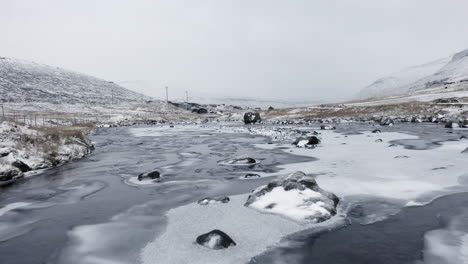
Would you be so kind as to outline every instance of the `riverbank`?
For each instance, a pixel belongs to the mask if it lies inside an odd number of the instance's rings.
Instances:
[[[18,179],[34,174],[38,170],[49,168],[71,161],[79,159],[90,153],[94,148],[92,142],[84,135],[92,129],[93,125],[71,126],[35,127],[25,125],[21,123],[9,121],[4,121],[0,123],[0,186],[11,183]]]

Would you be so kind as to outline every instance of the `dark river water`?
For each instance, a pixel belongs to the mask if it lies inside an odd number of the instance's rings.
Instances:
[[[0,264],[69,263],[112,263],[137,263],[140,250],[159,233],[164,230],[166,210],[210,196],[246,193],[272,180],[267,178],[248,180],[239,179],[248,172],[278,173],[278,165],[303,162],[313,162],[314,158],[291,155],[279,149],[269,150],[257,148],[253,144],[270,142],[266,137],[216,131],[216,127],[200,129],[194,126],[185,128],[176,125],[176,128],[165,127],[157,134],[137,137],[130,132],[130,127],[99,129],[91,136],[96,145],[96,151],[83,159],[48,170],[36,176],[18,181],[0,189],[0,208],[15,202],[28,202],[29,206],[19,208],[0,217]],[[305,232],[288,237],[288,246],[279,246],[253,259],[252,263],[271,263],[281,261],[292,263],[410,263],[422,260],[423,236],[427,231],[444,227],[452,216],[468,208],[468,189],[460,187],[457,194],[446,195],[425,206],[409,207],[382,221],[365,225],[359,219],[359,214],[349,218],[349,225],[317,233]],[[449,133],[438,125],[408,125],[397,128],[380,128],[389,131],[403,131],[420,136],[420,139],[394,142],[413,149],[425,149],[436,148],[440,142],[458,139],[464,132]],[[158,184],[149,186],[134,186],[126,183],[130,177],[157,169],[164,177]],[[253,167],[220,166],[219,162],[237,156],[249,156],[257,158],[261,163]],[[350,134],[372,129],[371,125],[343,125],[338,132]],[[372,204],[375,198],[360,199],[362,204]]]

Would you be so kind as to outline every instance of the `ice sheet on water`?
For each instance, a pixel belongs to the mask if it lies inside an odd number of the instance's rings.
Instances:
[[[14,210],[18,208],[24,207],[29,205],[32,203],[22,202],[16,202],[7,205],[1,208],[0,209],[0,217],[5,214],[9,212],[10,211]]]
[[[423,194],[458,185],[458,179],[468,168],[465,156],[459,153],[468,146],[468,143],[454,141],[441,143],[440,147],[424,150],[407,149],[400,146],[389,148],[387,144],[378,143],[374,142],[377,137],[388,143],[395,140],[412,139],[418,139],[415,136],[393,132],[384,132],[377,135],[368,132],[356,135],[350,135],[345,138],[335,139],[336,133],[328,131],[322,131],[322,148],[310,149],[300,149],[286,145],[284,151],[299,155],[311,156],[320,159],[311,163],[301,163],[289,164],[280,166],[286,174],[298,171],[309,173],[318,174],[317,179],[321,187],[342,197],[349,195],[371,195],[410,201]],[[277,148],[270,144],[260,144],[256,146],[266,149]],[[408,159],[395,159],[394,156],[408,156]],[[431,170],[436,167],[447,167],[443,170]],[[346,145],[340,144],[346,141]]]
[[[246,263],[253,257],[261,253],[277,243],[285,236],[312,227],[312,224],[301,224],[277,215],[262,213],[243,206],[248,195],[230,196],[231,202],[224,204],[214,204],[210,206],[201,206],[195,203],[179,207],[171,210],[167,213],[168,223],[165,232],[144,248],[141,257],[143,263],[187,263],[187,259],[192,263]],[[222,250],[214,250],[203,247],[193,242],[197,237],[214,229],[218,229],[227,233],[238,245]]]
[[[424,264],[455,264],[468,263],[468,213],[466,213],[453,218],[448,227],[441,229],[433,230],[426,233],[424,239],[425,243],[424,256]]]

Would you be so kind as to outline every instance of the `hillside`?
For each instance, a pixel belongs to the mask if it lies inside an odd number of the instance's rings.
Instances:
[[[7,103],[25,103],[32,102],[36,103],[71,104],[83,103],[90,104],[101,104],[140,103],[152,99],[146,96],[126,89],[112,82],[110,82],[87,75],[46,65],[10,58],[0,57],[0,102]]]
[[[453,55],[447,58],[441,59],[421,65],[408,68],[394,74],[379,79],[370,85],[361,90],[355,98],[358,99],[380,98],[390,96],[417,94],[432,93],[436,90],[459,91],[468,89],[468,84],[464,83],[468,81],[468,50],[464,50]]]

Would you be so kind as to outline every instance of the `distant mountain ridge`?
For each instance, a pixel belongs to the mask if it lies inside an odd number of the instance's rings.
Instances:
[[[362,99],[377,98],[389,96],[408,94],[416,92],[422,92],[426,89],[468,81],[468,49],[455,54],[452,56],[421,65],[407,68],[401,71],[379,79],[359,92],[356,99]]]
[[[300,100],[278,99],[261,98],[247,97],[232,97],[228,96],[224,97],[220,96],[213,96],[200,93],[189,97],[189,102],[201,104],[212,104],[238,106],[244,108],[257,108],[268,109],[270,106],[276,108],[281,108],[302,107],[326,103],[325,101]],[[180,102],[184,102],[186,98],[177,98],[173,101]]]
[[[153,99],[145,95],[131,91],[117,84],[84,74],[42,64],[11,58],[0,57],[0,102],[23,103],[29,102],[52,103],[65,103],[74,104],[78,103],[101,104],[139,103]]]

